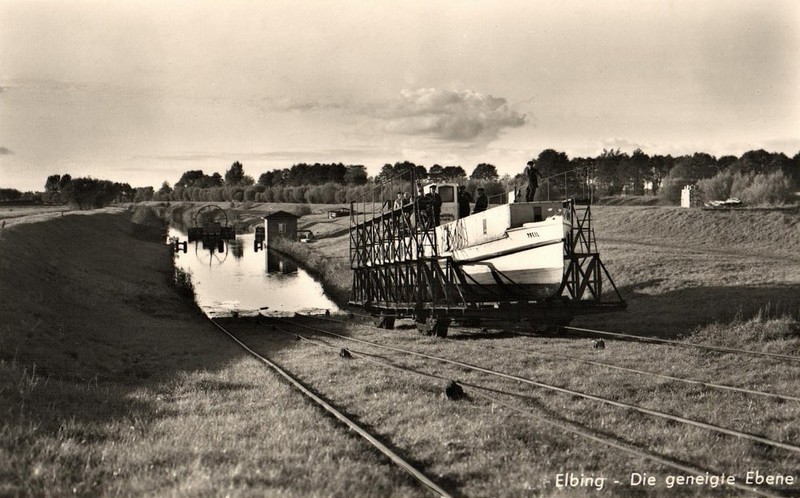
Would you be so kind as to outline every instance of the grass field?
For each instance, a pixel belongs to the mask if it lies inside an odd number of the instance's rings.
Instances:
[[[66,216],[35,224],[20,223],[0,234],[0,495],[65,495],[398,496],[424,496],[426,492],[363,443],[239,351],[169,287],[170,261],[164,246],[137,236],[123,211],[88,216]],[[518,395],[492,394],[525,412],[617,443],[653,451],[669,460],[744,479],[747,471],[798,476],[799,454],[527,385],[468,372],[463,368],[355,344],[280,322],[271,327],[244,321],[226,324],[365,426],[456,496],[733,496],[740,492],[706,486],[667,487],[666,478],[677,471],[567,432],[488,400],[468,387],[466,400],[450,401],[443,394],[445,383],[337,355],[342,346],[374,354],[393,364]],[[575,320],[578,326],[800,356],[800,222],[796,213],[730,213],[658,207],[601,206],[594,209],[600,253],[630,307],[625,313]],[[800,363],[608,339],[604,350],[593,349],[589,338],[568,336],[520,337],[489,329],[453,329],[447,341],[422,337],[405,321],[394,331],[377,330],[355,319],[344,325],[316,320],[310,323],[351,336],[453,358],[564,387],[800,445],[800,403],[724,391],[587,364],[579,359],[797,396]],[[323,238],[314,244],[290,244],[282,248],[310,267],[336,299],[345,299],[349,288],[347,220],[328,220],[322,207],[299,222]],[[608,478],[604,489],[555,487],[558,473]],[[251,205],[236,214],[251,224],[267,211],[293,206]],[[656,487],[629,485],[633,472],[658,477]],[[290,330],[329,343],[328,348],[295,339],[281,331]],[[778,487],[786,497],[800,494],[797,485]]]

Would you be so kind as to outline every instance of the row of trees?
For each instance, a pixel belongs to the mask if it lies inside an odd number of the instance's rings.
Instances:
[[[128,183],[121,183],[87,177],[74,178],[69,174],[60,175],[56,174],[48,177],[45,183],[45,191],[40,194],[41,202],[57,204],[61,203],[70,204],[82,209],[98,208],[112,203],[129,202],[135,201],[140,190],[132,188]],[[146,200],[140,193],[139,200]]]
[[[762,202],[780,202],[788,200],[791,193],[800,188],[800,152],[791,158],[782,153],[770,153],[763,150],[749,151],[739,157],[730,155],[717,158],[705,153],[698,153],[676,157],[659,155],[650,156],[638,149],[629,155],[618,150],[605,150],[595,158],[569,158],[565,153],[549,149],[541,152],[534,162],[546,181],[538,195],[544,195],[546,189],[558,196],[574,196],[587,191],[596,196],[657,194],[668,203],[679,203],[681,189],[687,185],[693,185],[720,175],[729,185],[733,185],[731,178],[738,174],[740,178],[739,185],[762,183],[771,174],[773,184],[781,183],[780,191],[786,193]],[[736,189],[717,188],[713,192],[709,189],[705,196],[710,200],[736,193]],[[754,198],[750,201],[760,202]],[[519,176],[518,181],[524,180]]]
[[[245,175],[241,163],[237,162],[226,172],[224,180],[221,174],[205,175],[202,170],[191,170],[184,173],[174,187],[165,182],[152,198],[156,201],[204,201],[209,202],[232,201],[276,202],[340,203],[356,199],[375,184],[392,178],[403,177],[408,181],[413,170],[416,179],[432,181],[455,181],[464,182],[468,177],[462,167],[433,165],[430,170],[407,161],[384,165],[378,177],[370,179],[363,165],[345,165],[341,163],[315,164],[300,163],[287,168],[264,172],[255,185],[250,176]],[[497,183],[496,191],[499,187],[499,176],[494,166],[484,163],[475,168],[472,179],[484,180],[484,184]]]
[[[717,158],[705,153],[680,156],[649,155],[638,149],[629,155],[617,149],[605,150],[595,158],[569,158],[565,153],[547,148],[532,160],[544,179],[536,199],[571,197],[593,197],[623,195],[659,195],[668,203],[678,203],[682,187],[720,176],[713,188],[709,182],[704,183],[709,200],[725,195],[742,195],[752,202],[784,202],[790,199],[793,192],[800,189],[800,153],[791,158],[782,153],[770,153],[763,150],[750,151],[739,157],[730,155]],[[500,178],[494,165],[483,163],[477,165],[469,176],[461,166],[443,166],[435,164],[429,168],[406,161],[384,165],[378,175],[370,181],[363,166],[336,164],[300,164],[262,174],[255,185],[249,182],[234,184],[225,181],[210,188],[181,190],[173,193],[166,183],[154,198],[162,200],[249,200],[263,202],[295,202],[328,203],[346,202],[359,196],[365,190],[357,187],[384,182],[390,179],[410,180],[412,175],[418,180],[459,182],[471,189],[481,186],[490,191],[509,191],[527,182],[521,167],[518,175]]]
[[[90,178],[72,178],[70,174],[48,176],[43,193],[22,193],[14,189],[0,189],[0,201],[40,200],[49,203],[68,203],[82,208],[97,207],[113,202],[170,201],[224,201],[342,203],[356,199],[375,185],[391,179],[410,180],[413,173],[416,180],[460,182],[473,192],[479,185],[492,194],[508,191],[526,182],[521,166],[519,175],[499,177],[495,166],[487,163],[478,164],[469,176],[461,166],[443,166],[435,164],[429,168],[406,161],[384,165],[376,177],[370,179],[363,165],[303,163],[261,174],[257,182],[245,173],[243,165],[237,161],[222,175],[215,173],[208,175],[201,170],[186,171],[172,188],[166,180],[157,192],[151,187],[133,188],[128,184]],[[772,153],[761,150],[749,151],[739,157],[729,155],[718,158],[704,153],[680,156],[649,155],[638,149],[629,155],[618,150],[605,150],[595,158],[570,158],[563,152],[547,149],[531,160],[544,177],[536,199],[552,198],[650,194],[659,196],[669,203],[678,203],[683,186],[697,184],[709,200],[738,196],[751,203],[779,203],[787,201],[800,187],[800,152],[791,158],[782,153]]]
[[[374,182],[361,185],[344,185],[333,183],[326,183],[321,185],[279,186],[267,187],[263,185],[257,185],[246,187],[221,187],[205,189],[179,187],[168,190],[161,190],[155,193],[152,200],[163,201],[179,201],[226,202],[230,201],[247,202],[276,202],[326,204],[341,204],[360,199],[375,188]],[[465,184],[470,192],[475,192],[478,187],[485,187],[487,195],[496,195],[511,189],[508,182],[480,180],[466,180]],[[392,199],[397,191],[411,191],[411,183],[406,181],[394,181],[393,186],[396,191],[390,193],[386,189],[385,196]]]

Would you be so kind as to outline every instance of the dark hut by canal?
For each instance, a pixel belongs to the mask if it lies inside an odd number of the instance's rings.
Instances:
[[[265,243],[268,247],[272,242],[278,238],[287,238],[290,240],[297,240],[297,221],[300,217],[296,215],[282,210],[264,216],[265,236]]]

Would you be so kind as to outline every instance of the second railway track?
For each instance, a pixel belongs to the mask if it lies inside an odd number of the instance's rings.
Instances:
[[[787,461],[797,462],[797,455],[800,451],[800,447],[791,442],[778,440],[745,431],[730,428],[711,423],[662,412],[628,403],[620,402],[586,393],[582,393],[549,385],[516,375],[493,371],[475,364],[411,350],[401,347],[380,344],[359,338],[361,336],[351,337],[329,331],[330,327],[321,327],[325,323],[336,325],[332,322],[315,316],[313,325],[306,319],[297,319],[281,322],[275,322],[280,328],[308,339],[307,335],[325,335],[335,342],[328,347],[344,349],[343,345],[347,342],[351,343],[350,348],[366,347],[374,352],[361,351],[362,355],[374,354],[375,348],[391,352],[390,357],[400,353],[404,355],[414,355],[429,362],[433,361],[448,364],[457,370],[470,370],[542,389],[548,389],[571,397],[580,396],[592,402],[597,402],[621,409],[663,419],[669,423],[683,424],[698,430],[705,430],[733,440],[744,440],[757,447],[771,447],[777,451],[785,452]],[[443,378],[453,378],[452,369],[446,371],[426,365],[422,372]],[[488,387],[467,377],[464,384],[472,384],[474,389],[480,389]],[[778,395],[778,403],[789,401],[789,405],[797,405],[797,398],[788,395],[783,400]],[[677,461],[679,466],[687,463],[680,457],[668,456],[667,460]],[[754,491],[769,496],[777,496],[768,489],[761,488]],[[527,395],[527,393],[514,393],[505,388],[504,393],[512,396]],[[772,393],[752,392],[756,396],[768,396]],[[775,493],[779,496],[787,491],[778,489]],[[622,446],[638,446],[624,441]],[[745,389],[736,394],[748,394]],[[656,460],[661,457],[657,455],[650,455]],[[512,411],[520,408],[508,406]],[[613,435],[610,439],[614,440],[618,437]],[[352,346],[358,343],[362,346]],[[707,387],[701,383],[701,387]]]

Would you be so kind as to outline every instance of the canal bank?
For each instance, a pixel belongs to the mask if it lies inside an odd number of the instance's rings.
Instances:
[[[169,364],[198,363],[193,359],[202,354],[205,348],[185,345],[181,342],[200,335],[213,342],[216,336],[191,301],[179,295],[171,286],[173,270],[170,249],[164,245],[157,219],[138,215],[144,223],[132,223],[133,213],[119,209],[110,209],[93,214],[71,214],[36,223],[19,223],[4,232],[0,244],[0,296],[0,326],[3,330],[0,346],[0,357],[28,366],[36,365],[40,374],[67,379],[123,379],[158,375]]]

